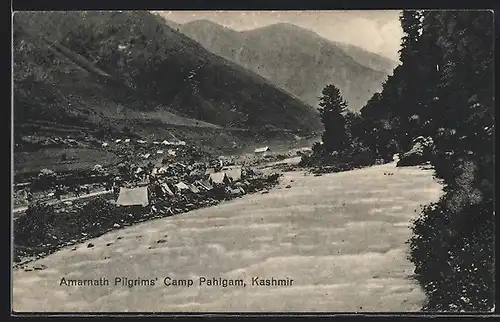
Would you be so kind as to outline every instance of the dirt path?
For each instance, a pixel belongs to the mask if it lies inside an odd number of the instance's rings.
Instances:
[[[47,204],[52,205],[70,201],[73,201],[88,198],[98,196],[108,194],[113,192],[110,190],[108,191],[100,191],[82,195],[73,197],[65,198],[64,199],[47,202]],[[13,213],[20,213],[25,211],[29,208],[26,206],[22,207],[20,207],[13,209]]]
[[[408,277],[413,274],[413,266],[406,258],[407,246],[405,242],[410,237],[409,223],[418,213],[420,206],[438,199],[442,188],[432,177],[432,171],[415,167],[397,168],[392,164],[315,177],[298,172],[285,173],[280,188],[275,188],[268,194],[248,195],[234,201],[168,218],[153,221],[110,233],[90,241],[95,247],[87,248],[88,241],[75,250],[65,249],[32,264],[46,264],[46,270],[15,271],[13,275],[13,306],[16,311],[84,311],[90,312],[123,311],[203,312],[246,311],[319,311],[328,312],[351,311],[381,311],[398,312],[419,310],[425,297],[419,287]],[[198,286],[199,276],[244,279],[247,287]],[[60,286],[62,276],[68,279],[91,279],[107,277],[111,286]],[[252,277],[294,279],[292,286],[252,286]],[[114,286],[114,277],[155,279],[155,286]],[[163,281],[166,276],[179,279],[194,279],[194,285],[190,287],[164,286]]]

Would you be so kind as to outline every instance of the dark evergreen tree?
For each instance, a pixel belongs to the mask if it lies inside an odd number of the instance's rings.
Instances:
[[[324,153],[330,154],[335,151],[340,153],[348,147],[348,137],[346,133],[344,113],[347,106],[347,102],[342,97],[339,89],[334,85],[328,85],[323,89],[319,104],[321,107],[319,110],[321,119],[324,125],[324,132],[322,136]]]

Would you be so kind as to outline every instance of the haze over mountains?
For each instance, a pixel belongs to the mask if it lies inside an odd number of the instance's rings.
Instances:
[[[25,12],[14,15],[14,95],[16,122],[20,123],[35,119],[74,124],[78,123],[87,124],[122,126],[129,123],[154,122],[158,128],[174,125],[232,128],[246,130],[284,130],[312,132],[322,127],[317,114],[308,106],[285,91],[277,88],[263,77],[208,51],[192,39],[170,28],[159,17],[148,12]]]
[[[373,94],[381,89],[382,84],[398,63],[374,53],[369,52],[359,47],[330,41],[323,38],[311,31],[286,23],[280,23],[252,30],[238,32],[207,20],[199,20],[181,24],[166,20],[169,25],[195,40],[212,52],[239,64],[257,73],[293,94],[312,106],[316,106],[322,90],[327,84],[334,84],[340,88],[344,97],[348,101],[350,110],[359,111]]]

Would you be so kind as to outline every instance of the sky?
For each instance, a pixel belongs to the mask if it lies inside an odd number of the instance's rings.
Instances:
[[[300,27],[311,30],[324,38],[334,41],[347,43],[361,47],[399,62],[398,52],[403,33],[399,21],[399,11],[393,10],[351,10],[349,11],[155,11],[165,18],[178,23],[184,23],[195,20],[206,19],[238,31],[247,30],[282,22],[294,24]]]

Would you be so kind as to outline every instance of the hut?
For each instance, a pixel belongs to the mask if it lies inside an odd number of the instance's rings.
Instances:
[[[264,147],[258,148],[257,147],[254,151],[254,155],[258,156],[263,157],[267,156],[270,151],[271,153],[271,149],[267,146]]]

